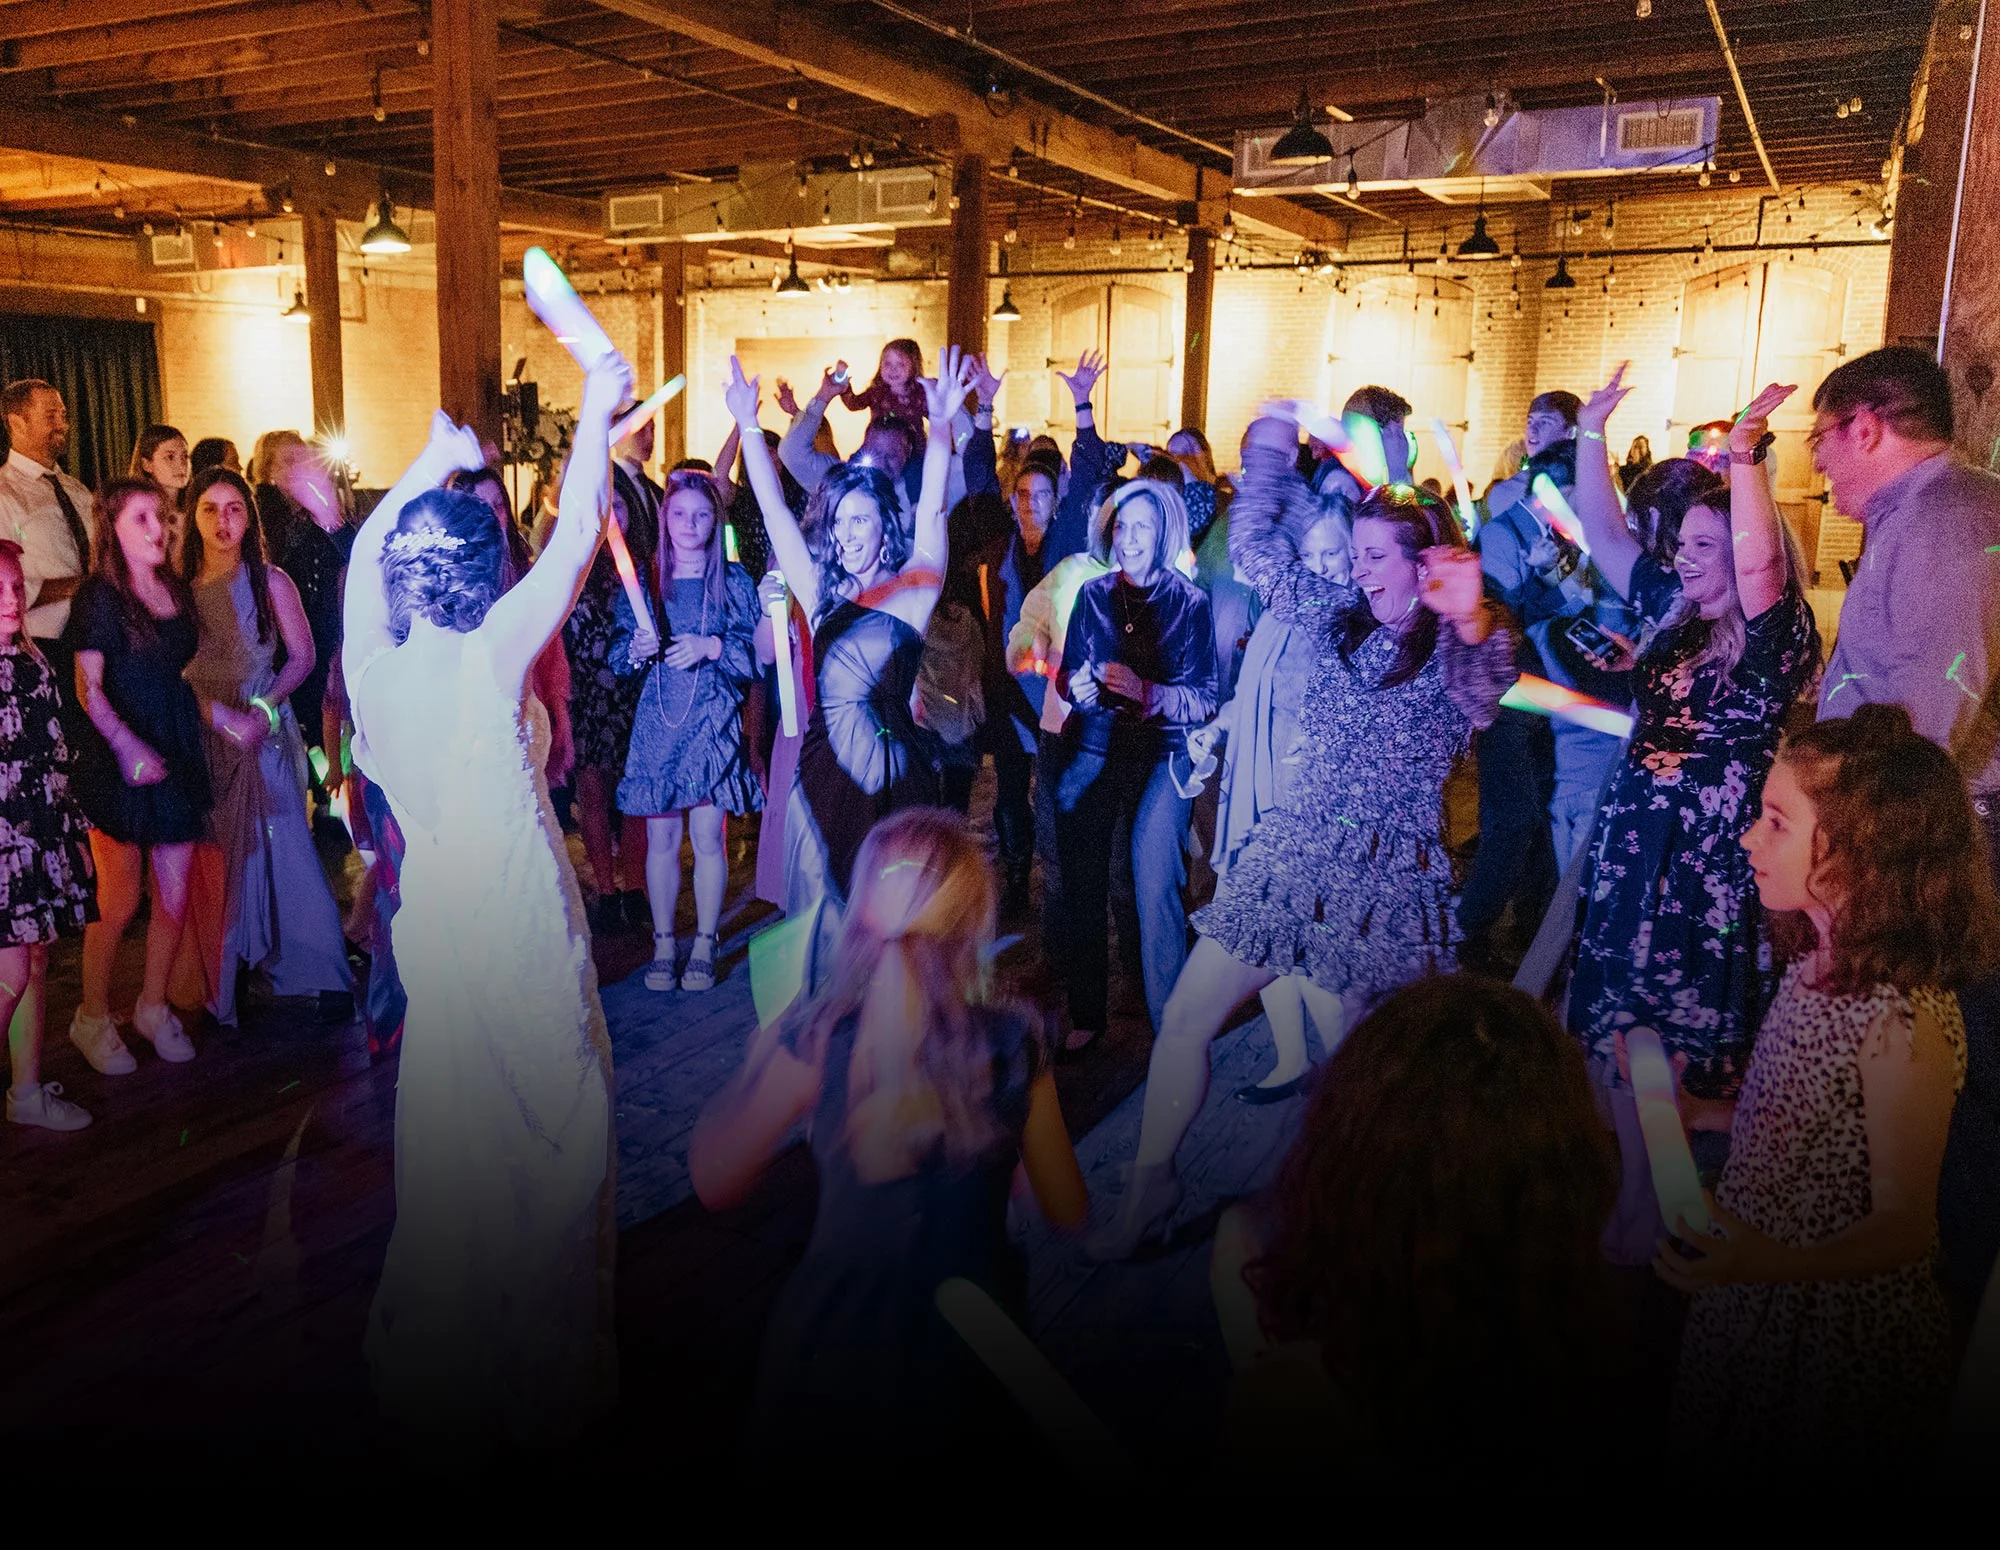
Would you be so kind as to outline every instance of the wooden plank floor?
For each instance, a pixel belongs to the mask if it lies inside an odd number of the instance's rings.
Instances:
[[[134,1444],[155,1464],[251,1456],[308,1469],[334,1452],[370,1457],[375,1433],[360,1340],[393,1217],[394,1063],[370,1063],[359,1027],[318,1024],[309,1005],[257,1003],[239,1031],[197,1030],[198,1061],[166,1067],[141,1046],[139,1073],[111,1080],[92,1073],[62,1035],[77,996],[73,946],[56,953],[44,1070],[97,1117],[77,1136],[0,1126],[0,1426],[56,1470],[100,1444]],[[701,997],[645,990],[643,932],[600,943],[597,954],[618,1079],[621,1417],[598,1457],[608,1468],[658,1459],[660,1446],[721,1461],[733,1453],[767,1309],[809,1234],[817,1187],[803,1147],[786,1153],[753,1201],[713,1214],[691,1198],[685,1151],[699,1109],[738,1067],[753,1021],[743,946],[770,911],[751,901],[732,905],[723,927],[721,984]],[[1267,1181],[1303,1104],[1256,1110],[1229,1098],[1270,1064],[1259,1019],[1218,1041],[1215,1081],[1182,1158],[1191,1198],[1171,1244],[1131,1266],[1097,1267],[1036,1222],[1020,1226],[1032,1265],[1031,1331],[1100,1413],[1143,1452],[1170,1456],[1217,1421],[1227,1371],[1207,1290],[1207,1240],[1216,1209]],[[1098,1208],[1115,1205],[1117,1168],[1133,1154],[1149,1033],[1130,987],[1108,1035],[1091,1057],[1058,1072],[1066,1112]],[[1031,988],[1046,982],[1025,946],[1003,961],[1004,975]],[[746,895],[755,844],[733,846],[731,899]],[[118,987],[129,1002],[137,976],[137,937],[126,944]]]

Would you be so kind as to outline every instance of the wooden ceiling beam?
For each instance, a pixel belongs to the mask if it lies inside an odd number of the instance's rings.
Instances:
[[[386,186],[399,203],[432,208],[432,181],[430,173],[336,157],[334,177],[325,176],[326,158],[314,153],[187,134],[107,116],[52,109],[8,95],[0,97],[0,143],[11,149],[143,167],[269,189],[289,187],[299,208],[332,208],[350,219],[359,217]],[[598,201],[552,196],[529,190],[502,189],[501,218],[503,225],[555,234],[588,237],[602,235],[602,209]]]
[[[250,9],[239,5],[226,10],[173,15],[162,19],[33,37],[8,37],[0,43],[0,70],[38,70],[105,62],[113,59],[332,27],[345,27],[370,18],[393,15],[415,10],[409,0],[269,0]],[[12,30],[4,11],[0,11],[0,32]]]
[[[15,3],[0,11],[0,28],[7,36],[22,38],[87,30],[102,30],[133,23],[214,10],[240,4],[242,0],[35,0],[31,3]]]
[[[1019,150],[1128,190],[1178,202],[1194,203],[1210,192],[1202,168],[1131,137],[1024,98],[1007,118],[993,118],[983,96],[952,74],[851,36],[780,0],[600,0],[607,8],[930,121],[946,115],[955,120],[959,147],[1005,165]],[[1322,216],[1274,198],[1267,213],[1273,221],[1288,221],[1317,240],[1330,241],[1339,228]]]

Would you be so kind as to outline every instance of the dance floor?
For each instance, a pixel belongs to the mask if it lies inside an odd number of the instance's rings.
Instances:
[[[99,1443],[139,1446],[156,1465],[222,1456],[308,1465],[330,1452],[371,1457],[374,1434],[360,1339],[392,1222],[394,1063],[370,1064],[360,1028],[317,1023],[310,1005],[259,1003],[236,1032],[197,1028],[198,1061],[166,1067],[141,1046],[138,1073],[110,1080],[92,1073],[62,1036],[77,995],[73,945],[53,961],[46,1071],[97,1116],[91,1130],[67,1137],[9,1126],[0,1137],[0,1415],[32,1452],[65,1473]],[[720,1462],[732,1453],[766,1311],[811,1229],[814,1171],[802,1145],[786,1153],[752,1202],[713,1214],[692,1198],[685,1159],[695,1117],[738,1066],[753,1022],[743,944],[769,913],[753,902],[724,921],[722,983],[704,997],[648,993],[640,977],[647,946],[641,933],[599,944],[598,963],[617,1062],[622,1413],[601,1457],[639,1462],[663,1445]],[[1267,1182],[1303,1104],[1248,1108],[1229,1095],[1270,1065],[1269,1041],[1258,1018],[1218,1041],[1215,1085],[1182,1155],[1190,1202],[1168,1246],[1131,1265],[1098,1267],[1035,1220],[1020,1224],[1032,1270],[1031,1334],[1093,1407],[1137,1452],[1165,1459],[1218,1422],[1227,1370],[1207,1287],[1208,1238],[1219,1206]],[[1131,992],[1101,1048],[1059,1073],[1065,1111],[1096,1203],[1109,1203],[1136,1140],[1148,1034]],[[120,1005],[137,989],[137,933],[121,961]],[[732,898],[748,881],[755,841],[732,857]],[[1002,965],[1020,983],[1038,974],[1023,948]]]

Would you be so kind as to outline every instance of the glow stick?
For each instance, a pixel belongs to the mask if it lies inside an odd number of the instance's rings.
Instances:
[[[788,737],[799,736],[799,716],[798,693],[792,669],[789,592],[768,602],[766,611],[772,627],[774,662],[779,690],[782,733]],[[782,584],[784,580],[781,572],[772,572]]]
[[[1548,514],[1551,526],[1588,556],[1590,550],[1582,525],[1560,490],[1546,474],[1537,474],[1531,484],[1534,496]]]
[[[1592,697],[1533,675],[1522,674],[1499,701],[1503,707],[1545,715],[1624,739],[1629,739],[1635,727],[1635,718],[1629,714]]]
[[[1476,508],[1471,497],[1455,442],[1447,425],[1439,418],[1433,418],[1430,423],[1441,456],[1448,470],[1457,499],[1461,523],[1466,536],[1470,538],[1476,531],[1478,524]]]
[[[615,446],[636,430],[658,410],[684,390],[687,380],[685,374],[679,374],[663,384],[625,416],[613,425],[609,433],[609,443]]]
[[[1336,454],[1350,471],[1368,487],[1379,486],[1388,480],[1388,468],[1380,428],[1373,420],[1357,411],[1344,417],[1353,462],[1336,448]]]
[[[1133,1466],[1113,1435],[1021,1329],[980,1286],[956,1276],[941,1283],[934,1297],[941,1315],[1082,1477],[1102,1483],[1107,1461],[1115,1475],[1131,1476]]]
[[[612,342],[551,257],[541,247],[530,247],[523,258],[524,293],[530,309],[556,336],[586,371],[616,350]]]
[[[760,1028],[770,1026],[803,992],[808,953],[819,921],[819,910],[813,909],[787,919],[749,939],[748,960],[754,1008]]]
[[[325,784],[330,766],[324,750],[318,747],[308,749],[308,759],[316,780],[321,784]]]
[[[724,532],[726,560],[732,563],[740,563],[740,557],[735,530],[732,524],[725,524]]]
[[[1674,1102],[1672,1072],[1657,1032],[1646,1027],[1627,1031],[1625,1041],[1643,1139],[1657,1200],[1670,1232],[1677,1234],[1683,1220],[1701,1234],[1710,1231],[1710,1220],[1684,1128]]]
[[[620,581],[636,621],[646,630],[657,635],[654,619],[648,606],[638,579],[635,566],[623,533],[614,515],[606,514],[605,534]]]

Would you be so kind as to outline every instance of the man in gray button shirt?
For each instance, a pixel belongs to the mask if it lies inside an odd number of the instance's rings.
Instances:
[[[2000,647],[2000,476],[1967,465],[1952,454],[1953,412],[1949,379],[1930,354],[1894,346],[1872,352],[1836,368],[1816,391],[1811,445],[1839,510],[1858,516],[1865,528],[1865,550],[1842,609],[1837,645],[1820,691],[1819,717],[1841,717],[1863,702],[1900,703],[1909,710],[1917,731],[1950,751],[1964,774],[1989,841],[1989,861],[2000,861]],[[1967,1081],[1955,1111],[1940,1187],[1939,1215],[1950,1284],[1972,1307],[2000,1248],[2000,983],[1988,981],[1961,991],[1969,1049]]]

